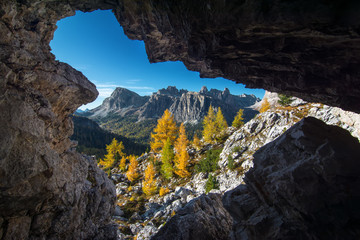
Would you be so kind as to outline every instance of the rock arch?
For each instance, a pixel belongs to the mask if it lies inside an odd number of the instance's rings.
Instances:
[[[0,238],[9,239],[13,237],[26,238],[70,239],[103,238],[106,231],[109,239],[115,235],[108,224],[114,199],[114,188],[102,173],[98,171],[93,161],[82,157],[71,149],[71,143],[68,138],[72,132],[72,124],[68,116],[82,104],[89,102],[97,96],[96,87],[80,73],[67,64],[55,61],[49,47],[58,20],[74,14],[75,10],[90,11],[97,9],[112,9],[129,38],[144,40],[149,60],[153,62],[179,60],[183,61],[189,70],[199,71],[203,77],[215,77],[220,76],[255,87],[294,95],[312,101],[318,101],[360,113],[360,37],[360,19],[359,14],[360,5],[356,0],[310,1],[265,1],[238,0],[226,1],[180,1],[86,0],[52,1],[9,0],[0,2],[0,160]]]

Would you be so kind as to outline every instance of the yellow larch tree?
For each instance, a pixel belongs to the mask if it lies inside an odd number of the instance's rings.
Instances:
[[[263,98],[263,102],[260,109],[260,113],[262,113],[268,111],[270,108],[270,104],[267,99],[266,97],[264,100]]]
[[[199,138],[197,134],[196,133],[193,139],[192,145],[198,150],[200,149],[201,145],[200,139]]]
[[[220,107],[218,107],[218,109],[215,120],[216,124],[216,128],[218,134],[219,133],[228,128],[228,125],[223,115]]]
[[[161,197],[168,193],[169,191],[169,189],[165,187],[160,187],[159,194],[160,198]]]
[[[168,138],[170,139],[171,144],[174,144],[176,138],[177,132],[177,127],[174,118],[168,109],[166,109],[163,115],[158,121],[157,125],[151,135],[152,140],[151,141],[150,146],[151,144],[151,149],[155,152],[160,152]]]
[[[148,196],[150,196],[156,193],[157,189],[155,178],[156,171],[154,166],[152,162],[150,162],[145,170],[144,176],[144,180],[142,185],[142,189],[144,193]]]
[[[123,149],[124,151],[124,147],[122,142],[121,141],[119,142],[114,138],[111,143],[112,144],[106,145],[107,154],[104,157],[104,159],[100,159],[99,164],[100,165],[101,165],[103,169],[108,169],[112,167],[116,163],[114,162],[119,161],[122,156],[124,156]]]
[[[243,109],[239,109],[239,110],[232,123],[232,126],[236,128],[240,128],[243,124],[244,125],[243,119],[244,121],[243,114],[244,109],[243,111]]]
[[[126,169],[126,159],[125,155],[123,156],[121,157],[123,158],[121,158],[119,166],[120,170],[124,172]]]
[[[128,170],[126,173],[126,175],[129,181],[133,182],[134,180],[138,179],[139,175],[138,171],[138,163],[135,156],[132,155],[128,158],[130,158],[130,162]]]
[[[175,152],[176,150],[175,159],[175,174],[176,174],[182,178],[187,177],[190,175],[190,174],[187,169],[188,162],[190,158],[186,148],[187,148],[189,142],[186,135],[185,128],[183,123],[181,123],[179,130],[179,136],[175,144]]]
[[[203,137],[206,143],[213,143],[215,138],[216,130],[216,118],[213,107],[210,105],[208,112],[203,121],[204,128],[203,131]]]

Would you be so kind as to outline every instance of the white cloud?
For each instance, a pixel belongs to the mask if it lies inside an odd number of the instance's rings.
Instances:
[[[152,87],[147,86],[119,85],[112,83],[100,83],[96,81],[92,81],[96,86],[99,92],[99,97],[103,97],[104,98],[109,97],[116,87],[120,87],[135,91],[136,92],[139,94],[143,95],[145,94],[150,96],[155,89]],[[131,81],[134,85],[137,81],[138,82],[142,81],[137,79],[131,79],[133,80],[128,80]]]
[[[115,89],[116,88],[102,88],[98,87],[99,97],[101,97],[105,98],[110,96]]]
[[[123,86],[119,86],[121,87],[130,89],[139,90],[156,90],[152,87],[142,86],[127,86],[129,87]]]
[[[118,85],[112,84],[105,84],[107,83],[103,84],[98,84],[95,82],[93,83],[99,88],[114,88],[118,87]]]
[[[141,92],[138,94],[145,96],[151,95],[154,93],[150,91],[148,92]]]

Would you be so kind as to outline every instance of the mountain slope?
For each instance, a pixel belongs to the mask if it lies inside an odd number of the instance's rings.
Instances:
[[[88,155],[97,155],[98,158],[101,158],[106,152],[106,144],[110,144],[113,138],[115,138],[119,141],[122,141],[124,145],[124,151],[127,155],[134,154],[139,155],[145,151],[147,147],[146,145],[133,142],[133,141],[123,136],[106,131],[99,127],[97,123],[85,117],[73,116],[74,128],[74,133],[71,138],[73,140],[78,141],[78,151],[84,153]]]
[[[238,110],[243,107],[245,120],[250,120],[257,112],[248,107],[261,100],[253,95],[232,95],[227,88],[223,91],[212,89],[209,92],[205,86],[198,92],[193,92],[181,89],[180,91],[175,87],[170,86],[166,89],[161,89],[149,96],[142,97],[132,91],[122,88],[116,88],[110,97],[105,99],[102,105],[87,112],[86,115],[90,118],[100,120],[108,115],[125,117],[128,116],[137,116],[138,120],[153,119],[157,119],[162,116],[163,112],[168,109],[173,113],[176,121],[181,122],[188,122],[195,123],[201,121],[206,114],[210,104],[215,107],[221,107],[224,116],[229,123],[231,123]]]
[[[133,114],[136,110],[147,102],[149,98],[147,95],[143,97],[138,95],[138,94],[127,89],[118,87],[111,95],[111,96],[105,99],[101,105],[92,110],[88,111],[87,115],[93,117],[91,118],[98,117],[105,117],[111,113],[122,116],[129,115]]]
[[[305,155],[300,141],[295,140],[303,135],[291,128],[305,117],[313,116],[329,124],[339,126],[347,130],[355,137],[360,138],[360,115],[320,104],[308,103],[295,98],[291,105],[278,106],[276,101],[272,101],[271,109],[258,115],[239,129],[228,127],[229,136],[223,144],[214,145],[204,144],[198,148],[189,146],[189,153],[192,159],[188,166],[190,170],[195,168],[207,156],[206,152],[216,149],[221,152],[217,163],[219,168],[211,174],[218,184],[218,189],[212,189],[211,193],[225,194],[224,200],[233,207],[237,204],[242,204],[244,211],[255,211],[254,215],[243,215],[248,218],[253,217],[253,221],[261,228],[262,222],[258,222],[258,216],[262,219],[268,215],[263,212],[256,214],[262,202],[253,201],[254,197],[246,198],[246,193],[240,198],[236,193],[244,187],[244,174],[253,167],[254,153],[263,148],[269,143],[277,140],[282,142],[283,146],[292,146],[289,151],[295,157],[288,158],[276,150],[277,155],[268,158],[272,169],[284,168],[295,174],[301,179],[300,185],[310,186],[316,192],[317,187],[324,181],[320,177],[321,181],[306,182],[307,176],[312,176],[309,169],[300,168],[296,165],[288,168],[287,162],[293,162],[298,153]],[[159,235],[166,238],[154,238],[158,239],[167,239],[169,231],[174,227],[184,232],[192,228],[192,222],[198,221],[198,215],[205,219],[212,219],[208,229],[220,229],[212,223],[220,219],[223,223],[232,225],[226,220],[231,220],[223,214],[211,210],[215,205],[218,212],[224,210],[218,203],[219,198],[213,198],[211,194],[207,196],[202,194],[206,193],[206,186],[210,175],[203,172],[192,171],[192,176],[185,181],[175,177],[167,184],[162,184],[161,187],[166,187],[171,191],[164,195],[155,195],[143,202],[143,208],[133,209],[129,199],[140,197],[141,190],[135,191],[128,191],[130,184],[123,173],[118,173],[114,170],[112,177],[116,182],[117,193],[122,195],[118,199],[119,207],[127,213],[122,217],[132,219],[138,218],[135,223],[129,223],[123,218],[121,224],[127,225],[127,231],[122,231],[123,238],[137,235],[137,239],[149,239],[160,229]],[[263,174],[270,181],[264,181],[261,174],[257,174],[256,179],[262,183],[255,188],[261,188],[286,171],[278,171],[278,175]],[[146,154],[138,159],[139,168],[143,172],[150,160],[155,159],[151,154]],[[316,136],[318,130],[315,126],[308,134]],[[290,136],[294,141],[284,141],[284,134]],[[141,182],[132,185],[132,189],[140,189]],[[292,190],[296,182],[292,181],[286,190]],[[288,211],[292,219],[297,219],[298,215]],[[229,159],[233,160],[233,167],[229,167]],[[290,195],[291,203],[297,198]],[[332,127],[325,127],[324,134]],[[283,200],[280,195],[274,200]],[[283,161],[274,161],[275,157],[279,158]],[[183,220],[182,224],[178,222],[179,218]],[[331,152],[323,151],[320,155]],[[260,169],[267,170],[265,166]],[[261,210],[267,211],[268,207]],[[317,202],[316,198],[311,200]],[[292,171],[296,169],[300,172]],[[264,193],[265,197],[269,194]]]

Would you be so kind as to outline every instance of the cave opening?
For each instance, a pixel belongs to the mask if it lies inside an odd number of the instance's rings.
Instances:
[[[173,62],[166,62],[150,63],[147,56],[144,42],[137,40],[131,40],[126,36],[111,10],[96,10],[92,12],[85,12],[77,11],[75,16],[68,17],[58,21],[54,37],[50,44],[53,53],[58,61],[67,63],[85,75],[90,81],[96,85],[99,92],[98,98],[93,102],[80,107],[82,110],[94,108],[100,105],[105,98],[110,96],[116,87],[122,87],[133,91],[142,96],[146,95],[150,95],[160,89],[170,86],[174,86],[179,89],[185,89],[191,91],[198,91],[205,85],[209,90],[212,88],[220,90],[229,89],[231,93],[236,95],[245,94],[254,94],[257,98],[262,98],[265,92],[263,89],[251,89],[245,88],[245,85],[236,83],[223,78],[200,78],[199,73],[187,70],[183,63],[179,61]]]
[[[114,185],[92,159],[78,154],[69,139],[73,126],[69,117],[82,103],[89,102],[95,98],[96,90],[84,77],[68,65],[53,61],[48,44],[58,19],[70,15],[77,9],[88,11],[99,8],[107,9],[112,8],[123,17],[119,21],[134,39],[147,39],[153,61],[180,59],[193,69],[207,76],[225,76],[230,79],[274,91],[291,92],[310,101],[321,102],[359,112],[359,27],[358,14],[350,24],[336,25],[331,11],[327,11],[328,1],[277,1],[263,9],[258,7],[263,1],[211,1],[176,1],[18,1],[0,2],[1,59],[0,66],[1,81],[0,96],[0,181],[0,239],[116,239],[117,229],[111,222],[116,193]],[[340,128],[326,125],[312,118],[300,122],[286,131],[287,121],[281,122],[278,112],[262,114],[267,121],[256,122],[246,128],[253,133],[265,130],[280,138],[262,147],[256,154],[254,168],[246,177],[247,185],[241,185],[221,198],[218,194],[203,197],[182,211],[181,221],[205,223],[201,226],[177,222],[177,217],[161,229],[157,239],[168,239],[176,228],[176,235],[191,233],[190,239],[220,239],[233,236],[245,236],[250,239],[359,239],[359,224],[359,141]],[[164,30],[163,19],[171,19],[172,28],[168,37],[170,45],[158,38],[158,29]],[[327,121],[332,122],[339,112],[327,114],[331,107],[319,104],[313,107],[320,109]],[[229,144],[228,153],[245,150]],[[267,144],[267,132],[259,135],[261,142]],[[263,125],[285,123],[273,129]],[[216,50],[207,55],[206,48],[214,46]],[[192,41],[183,43],[184,36],[190,36]],[[151,229],[157,228],[161,222],[154,221]],[[234,175],[228,175],[221,180],[232,180]],[[174,59],[174,52],[185,55]],[[128,20],[143,20],[139,25]],[[192,49],[191,55],[186,55],[187,47]],[[249,142],[239,134],[245,145]],[[224,155],[222,161],[226,162],[228,156]],[[217,8],[214,2],[224,5]],[[303,117],[294,112],[291,116]],[[346,121],[346,129],[352,122]],[[336,14],[336,20],[343,16]],[[176,204],[183,201],[178,198]],[[205,218],[211,222],[202,222]],[[182,189],[179,194],[186,194]]]

